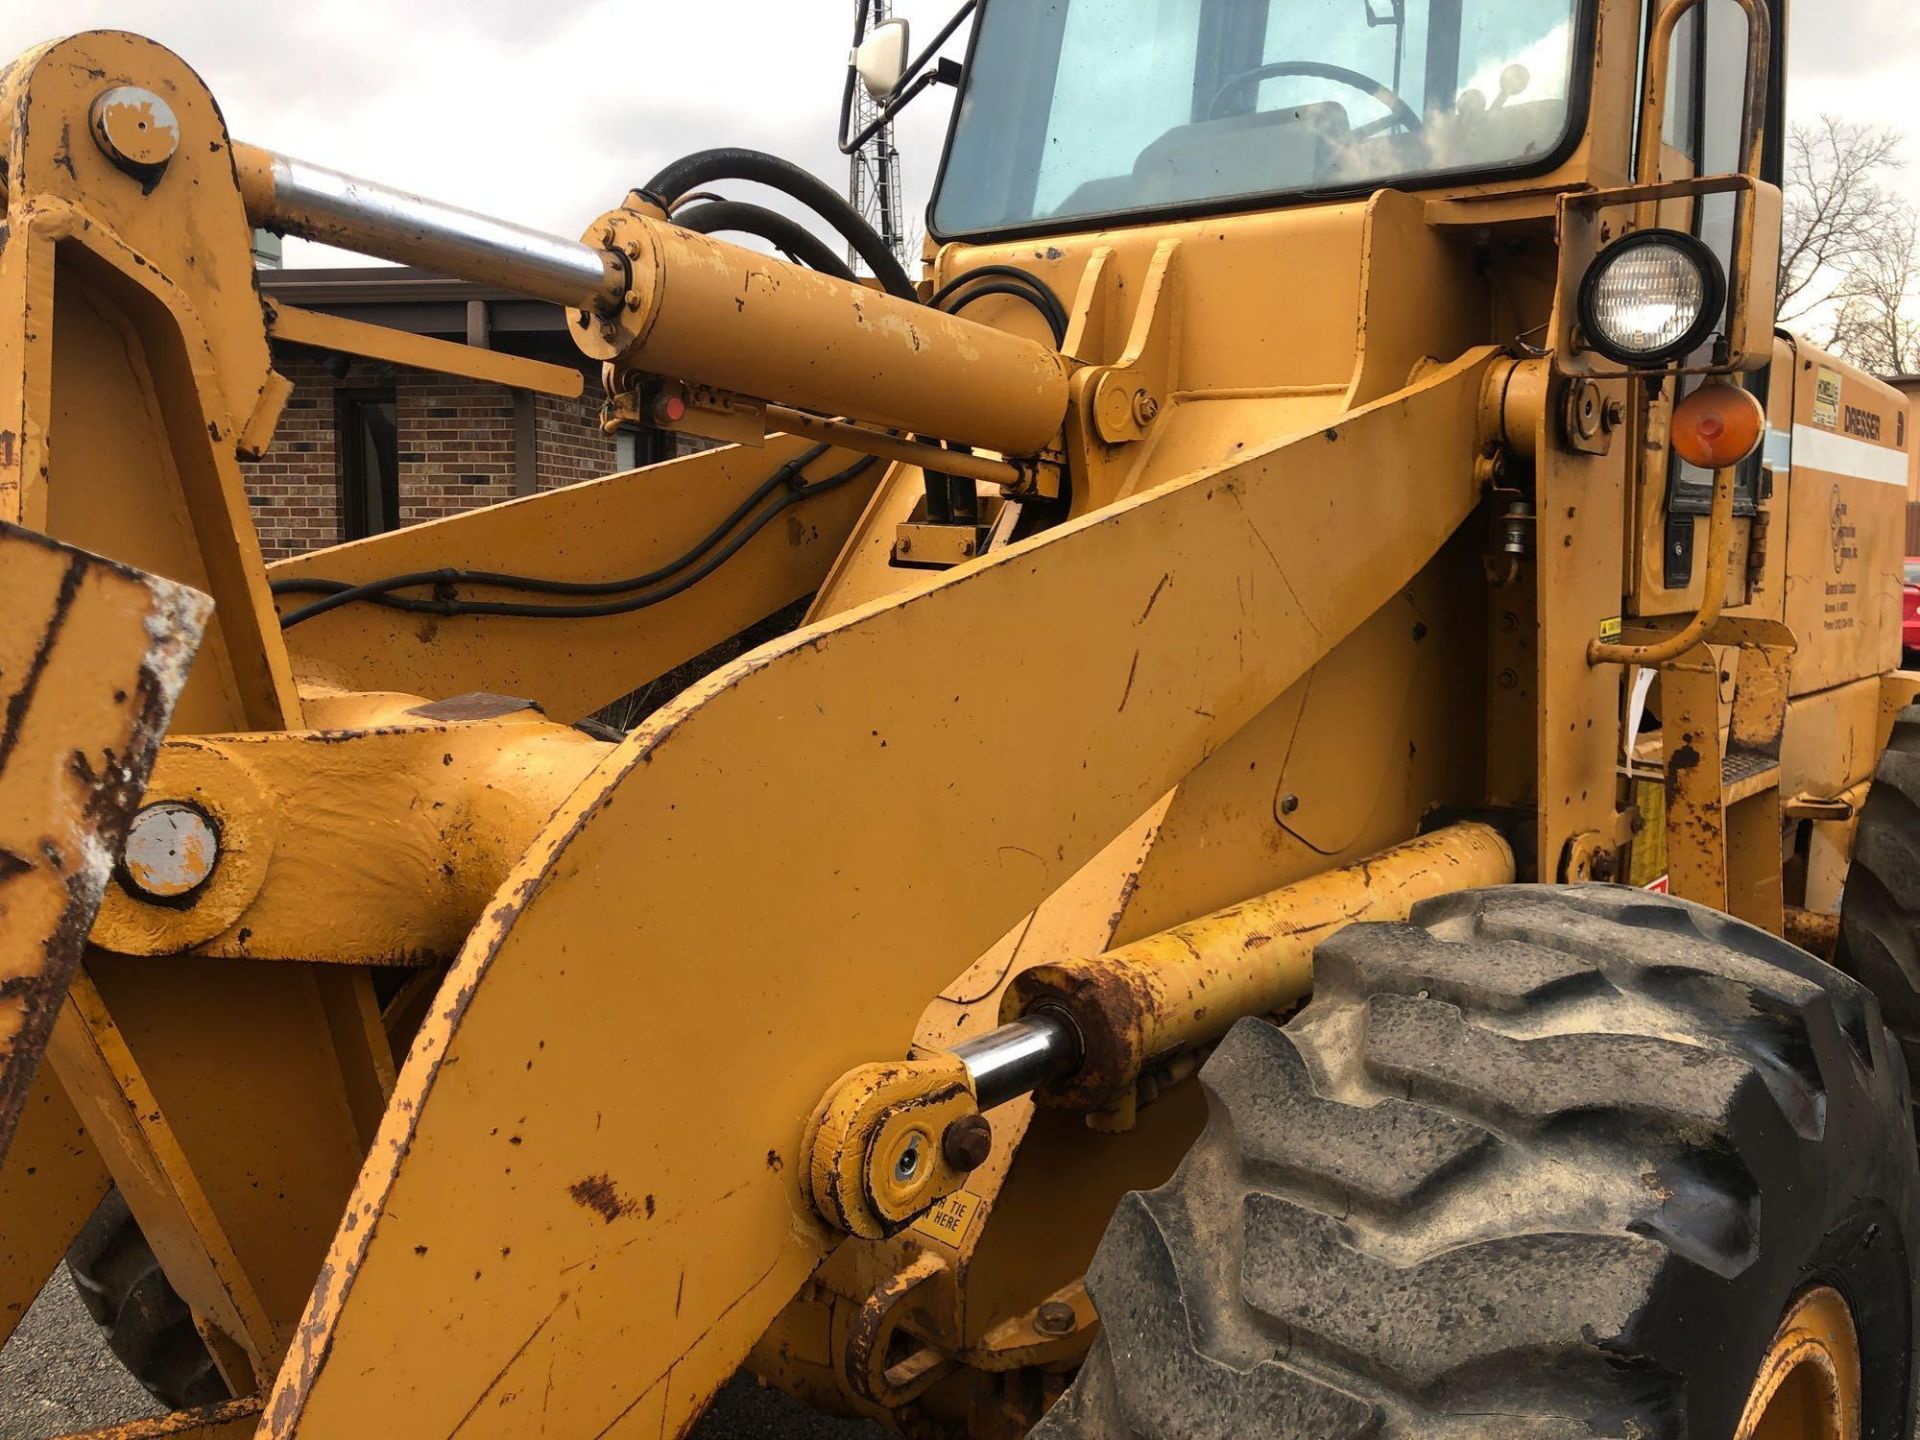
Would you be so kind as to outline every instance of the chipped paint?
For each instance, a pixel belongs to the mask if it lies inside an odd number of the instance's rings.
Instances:
[[[653,1214],[655,1202],[650,1194],[641,1202],[621,1194],[609,1175],[598,1174],[583,1178],[567,1187],[568,1193],[576,1203],[596,1213],[608,1224],[643,1211],[649,1218]]]
[[[1040,1092],[1043,1103],[1080,1110],[1125,1103],[1149,1061],[1211,1044],[1243,1016],[1281,1012],[1310,993],[1312,950],[1338,930],[1358,921],[1403,919],[1424,898],[1513,880],[1514,856],[1504,837],[1485,824],[1463,823],[1432,832],[1345,867],[1331,870],[1098,956],[1036,966],[1016,977],[1003,997],[1002,1018],[1009,1021],[1044,1006],[1069,1014],[1081,1036],[1084,1057],[1078,1071]]]
[[[0,523],[0,598],[17,627],[0,640],[0,831],[0,907],[8,921],[0,930],[0,1152],[12,1134],[141,792],[209,612],[205,596]]]

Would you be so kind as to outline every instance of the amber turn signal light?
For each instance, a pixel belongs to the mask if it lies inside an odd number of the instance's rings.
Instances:
[[[1758,399],[1747,390],[1726,384],[1706,384],[1685,397],[1674,410],[1671,425],[1672,448],[1684,460],[1703,469],[1719,469],[1740,464],[1759,447],[1765,428],[1765,413]]]

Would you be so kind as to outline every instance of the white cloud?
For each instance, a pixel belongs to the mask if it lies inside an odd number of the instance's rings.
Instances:
[[[521,222],[572,235],[672,158],[708,145],[743,144],[774,150],[841,187],[846,169],[833,138],[854,0],[747,0],[691,5],[660,0],[86,0],[7,0],[0,8],[0,61],[51,35],[106,25],[139,31],[175,49],[207,79],[236,137]],[[1868,123],[1916,128],[1911,97],[1920,86],[1920,9],[1900,0],[1798,1],[1792,10],[1788,104],[1796,119],[1827,111]],[[937,88],[918,99],[901,126],[910,231],[917,232],[939,157],[952,92]],[[959,0],[895,0],[921,41],[931,37]],[[338,257],[292,246],[292,263],[330,263]],[[1898,183],[1920,201],[1920,163]],[[965,30],[948,53],[961,54]]]
[[[83,29],[113,27],[142,33],[177,51],[207,82],[237,138],[538,228],[573,235],[666,163],[693,150],[732,143],[772,150],[843,188],[847,169],[833,136],[852,22],[853,0],[735,0],[725,5],[684,5],[661,0],[385,0],[8,0],[0,9],[0,63],[41,40]],[[911,230],[918,232],[952,92],[938,88],[918,100],[901,131]],[[959,0],[899,0],[920,38],[931,38]],[[341,263],[338,253],[290,243],[289,264]]]
[[[1920,9],[1900,0],[1849,0],[1845,7],[1816,0],[1800,0],[1789,12],[1787,103],[1790,122],[1808,122],[1825,113],[1870,126],[1885,126],[1908,133],[1910,153],[1919,144],[1913,98],[1920,85]],[[1896,186],[1920,203],[1920,169],[1910,167],[1892,179]]]

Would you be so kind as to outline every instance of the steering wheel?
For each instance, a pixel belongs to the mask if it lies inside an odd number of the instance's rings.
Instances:
[[[1383,84],[1359,72],[1338,65],[1306,60],[1282,60],[1264,64],[1236,74],[1223,84],[1210,104],[1207,116],[1209,120],[1218,118],[1222,101],[1242,87],[1266,79],[1287,76],[1304,76],[1335,81],[1366,93],[1387,107],[1394,118],[1411,130],[1417,131],[1425,128],[1422,119],[1400,95]]]

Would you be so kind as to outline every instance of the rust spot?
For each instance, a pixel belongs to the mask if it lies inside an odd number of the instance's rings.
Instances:
[[[601,1174],[587,1177],[569,1186],[568,1193],[578,1204],[595,1212],[608,1224],[635,1213],[641,1208],[637,1203],[619,1193],[610,1176]],[[650,1215],[653,1209],[653,1198],[649,1195],[646,1199],[646,1211]]]
[[[1153,589],[1136,625],[1144,623],[1150,615],[1153,608],[1170,581],[1170,572],[1163,574],[1160,580]]]
[[[16,463],[16,437],[15,432],[8,430],[0,430],[0,466],[11,467]]]
[[[1023,973],[1013,984],[1024,1011],[1048,1004],[1067,1012],[1079,1031],[1084,1053],[1080,1068],[1073,1074],[1049,1085],[1043,1092],[1045,1101],[1074,1108],[1094,1108],[1138,1076],[1143,1038],[1150,1020],[1161,1008],[1158,998],[1135,967],[1094,960],[1065,966],[1041,966]]]
[[[766,1163],[769,1170],[775,1172],[782,1170],[784,1161],[775,1149],[769,1149],[766,1156]]]
[[[167,1437],[211,1434],[228,1426],[260,1416],[264,1408],[264,1396],[254,1395],[154,1418],[135,1420],[86,1432],[92,1440],[163,1440]]]
[[[1676,805],[1684,785],[1684,773],[1698,767],[1701,759],[1699,751],[1690,743],[1684,741],[1667,759],[1665,771],[1664,786],[1667,803],[1670,810]]]
[[[1122,697],[1116,713],[1124,712],[1129,699],[1136,676],[1140,652],[1136,650],[1133,656]]]

